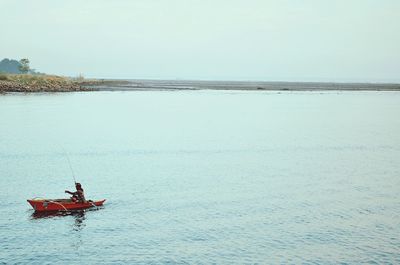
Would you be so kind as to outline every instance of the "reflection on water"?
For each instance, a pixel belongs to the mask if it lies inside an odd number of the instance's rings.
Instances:
[[[31,216],[31,220],[38,221],[42,221],[46,223],[50,228],[53,224],[52,225],[53,220],[45,220],[50,219],[59,218],[64,219],[67,223],[72,229],[68,232],[70,241],[70,245],[71,249],[75,252],[79,252],[80,248],[83,244],[82,233],[81,233],[83,229],[86,225],[85,221],[86,219],[86,210],[78,210],[80,211],[56,212],[34,212]],[[74,220],[71,224],[71,217]]]
[[[31,215],[31,219],[37,219],[50,218],[66,216],[83,217],[83,221],[85,219],[84,217],[86,212],[91,211],[96,211],[104,208],[104,206],[96,206],[96,208],[92,208],[83,210],[65,211],[61,211],[41,212],[33,212]]]
[[[82,230],[85,225],[84,220],[86,219],[85,216],[85,211],[81,211],[74,214],[72,215],[76,218],[74,218],[75,221],[73,226],[73,230],[78,231]]]
[[[60,212],[62,211],[56,212],[36,212],[32,213],[31,218],[32,220],[39,219],[44,219],[60,217],[72,216],[74,219],[73,230],[78,231],[82,230],[82,229],[85,225],[84,220],[86,219],[85,215],[86,213],[85,209],[80,211],[76,211]]]
[[[73,212],[57,211],[55,212],[36,212],[32,213],[31,218],[32,219],[53,218],[56,217],[66,216],[75,215],[79,213],[77,212]]]

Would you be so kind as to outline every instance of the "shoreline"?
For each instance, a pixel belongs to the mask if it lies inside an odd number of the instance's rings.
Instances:
[[[107,79],[74,79],[69,77],[65,77],[48,75],[20,75],[0,74],[0,94],[9,93],[42,93],[90,91],[169,91],[196,90],[225,90],[248,91],[301,91],[305,92],[322,91],[400,91],[400,84],[394,83],[345,83],[311,82],[283,82],[239,81],[206,81],[184,80],[155,80],[135,79],[129,80]]]
[[[394,83],[334,83],[312,82],[282,82],[238,81],[207,81],[185,80],[146,80],[142,79],[122,80],[113,80],[97,80],[90,83],[85,83],[86,87],[99,91],[151,91],[158,90],[162,91],[166,90],[170,91],[179,90],[226,90],[249,91],[400,91],[400,84]]]

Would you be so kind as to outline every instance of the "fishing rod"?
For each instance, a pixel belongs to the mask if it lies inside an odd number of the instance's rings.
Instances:
[[[63,151],[64,149],[64,154],[66,155],[68,162],[72,175],[75,185],[76,185],[77,181],[76,183],[75,175],[73,170],[72,165],[70,161],[69,155],[68,154],[62,146]]]
[[[69,165],[73,178],[75,185],[77,182],[76,181],[74,172],[69,158],[69,156],[67,153],[67,157]]]

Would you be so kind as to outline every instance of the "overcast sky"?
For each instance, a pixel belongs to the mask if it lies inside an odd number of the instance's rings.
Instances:
[[[0,58],[30,58],[32,66],[42,72],[74,76],[83,73],[86,77],[119,78],[194,79],[231,80],[340,81],[400,82],[400,0],[357,0],[351,1],[317,0],[313,1],[221,0],[72,0],[65,1],[49,0],[0,0]]]

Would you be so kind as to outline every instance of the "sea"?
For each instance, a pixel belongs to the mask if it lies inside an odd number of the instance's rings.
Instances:
[[[289,91],[187,90],[171,90],[17,94],[0,95],[0,264],[400,264],[400,91]],[[68,198],[64,191],[74,189],[74,178],[83,185],[87,199],[106,199],[104,206],[80,212],[45,215],[36,214],[26,200],[32,198]]]

